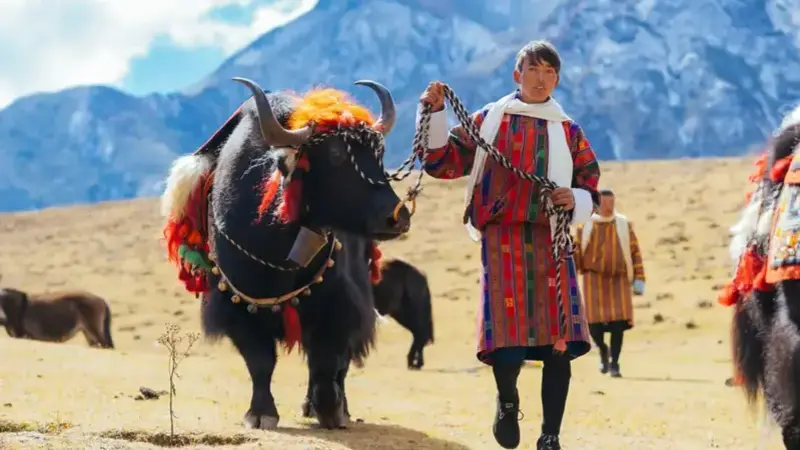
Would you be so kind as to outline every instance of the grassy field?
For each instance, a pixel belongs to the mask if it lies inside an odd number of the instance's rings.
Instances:
[[[750,160],[722,159],[635,163],[603,163],[602,186],[617,190],[619,211],[629,216],[640,237],[648,279],[646,296],[636,298],[635,328],[626,335],[621,363],[624,379],[612,379],[597,372],[597,350],[576,361],[562,437],[564,449],[755,449],[759,439],[759,417],[747,410],[742,393],[723,384],[731,372],[728,335],[731,312],[716,304],[716,292],[731,271],[727,254],[728,232],[743,198]],[[158,434],[169,430],[168,399],[136,400],[140,387],[168,390],[167,351],[156,342],[168,322],[177,323],[186,331],[200,331],[198,301],[183,290],[159,243],[161,223],[155,198],[0,216],[1,285],[35,292],[82,287],[108,298],[113,312],[112,330],[117,350],[90,349],[81,336],[61,345],[0,338],[0,448],[156,448],[130,439],[158,441]],[[494,386],[490,371],[474,358],[479,265],[478,246],[469,240],[461,224],[463,181],[446,183],[427,178],[409,238],[382,246],[386,257],[402,257],[426,271],[433,291],[436,343],[426,349],[426,365],[421,372],[408,372],[404,366],[411,335],[392,321],[381,327],[378,345],[364,369],[352,369],[348,382],[351,413],[360,421],[345,431],[321,431],[299,415],[307,376],[298,354],[280,355],[273,389],[282,418],[278,432],[246,431],[241,419],[249,404],[251,384],[244,363],[227,341],[214,345],[200,341],[182,367],[175,403],[177,431],[206,441],[200,447],[307,449],[468,449],[497,448],[490,431],[494,408]],[[540,368],[528,365],[521,376],[523,448],[534,448],[540,425]],[[779,432],[772,431],[767,448],[779,448]]]

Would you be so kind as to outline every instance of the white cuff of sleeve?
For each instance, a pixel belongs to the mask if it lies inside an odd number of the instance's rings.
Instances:
[[[447,125],[447,118],[446,109],[442,109],[441,111],[431,113],[430,120],[430,126],[427,145],[427,149],[435,149],[443,147],[447,144],[449,137],[449,129]],[[420,120],[421,107],[418,106],[416,114],[415,124],[418,127]]]
[[[571,188],[574,196],[575,204],[573,211],[572,224],[575,225],[583,224],[591,218],[594,207],[591,195],[587,190],[576,188]]]

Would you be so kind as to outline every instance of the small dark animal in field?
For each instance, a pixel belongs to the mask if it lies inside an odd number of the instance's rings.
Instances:
[[[111,313],[108,303],[102,298],[86,291],[72,291],[38,294],[31,294],[12,288],[0,289],[0,311],[5,318],[2,323],[9,336],[49,342],[64,342],[72,338],[79,332],[83,332],[89,345],[105,348],[114,348],[110,330]]]
[[[434,330],[432,314],[431,296],[427,278],[419,269],[404,261],[395,258],[384,263],[381,269],[382,275],[380,283],[373,287],[376,309],[382,315],[388,315],[413,334],[413,340],[407,358],[408,369],[420,369],[424,366],[423,349],[426,344],[434,342]]]

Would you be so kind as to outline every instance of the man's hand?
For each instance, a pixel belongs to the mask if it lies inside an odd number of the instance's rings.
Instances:
[[[645,284],[644,280],[639,279],[635,279],[633,283],[633,291],[634,295],[640,296],[644,294]]]
[[[571,189],[566,187],[558,187],[552,191],[551,198],[552,201],[555,206],[562,206],[568,211],[573,209],[575,205],[575,200],[574,195]]]
[[[421,104],[427,104],[431,106],[431,112],[437,112],[443,110],[445,98],[444,93],[444,84],[438,81],[433,81],[428,86],[421,96],[420,101]]]

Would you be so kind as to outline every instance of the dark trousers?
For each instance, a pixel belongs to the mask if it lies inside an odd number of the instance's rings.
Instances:
[[[541,392],[541,397],[543,414],[542,433],[550,435],[559,435],[567,400],[571,375],[571,369],[570,358],[568,354],[556,354],[550,353],[543,361]],[[499,397],[501,402],[518,402],[517,379],[524,361],[524,348],[518,347],[498,349],[492,352],[493,370]]]
[[[630,327],[627,321],[616,321],[614,322],[589,324],[589,328],[590,334],[595,344],[598,347],[602,360],[607,362],[610,355],[611,364],[618,365],[622,347],[624,332]],[[604,337],[606,332],[610,332],[610,348],[606,345]]]

